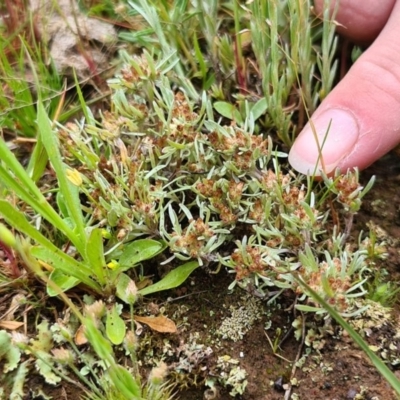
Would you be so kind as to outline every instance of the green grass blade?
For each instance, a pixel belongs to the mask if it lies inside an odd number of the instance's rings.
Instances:
[[[95,122],[93,118],[86,102],[80,86],[78,77],[77,76],[75,70],[74,73],[74,77],[75,87],[78,97],[81,110],[85,118],[87,124],[94,124]]]
[[[57,136],[53,130],[47,114],[41,101],[38,101],[38,114],[37,119],[40,130],[40,136],[45,147],[50,161],[55,171],[58,180],[60,191],[63,197],[69,212],[69,215],[75,225],[75,227],[78,237],[70,238],[82,256],[85,254],[83,244],[86,240],[85,226],[80,203],[78,190],[68,179],[66,173],[66,169],[61,156],[59,148],[59,142]]]
[[[40,244],[53,250],[58,250],[56,246],[39,232],[36,228],[31,225],[26,218],[23,213],[13,207],[9,202],[4,200],[0,200],[0,212],[3,216],[7,223],[14,228],[28,236],[36,242]]]
[[[4,141],[0,139],[0,158],[3,162],[4,168],[0,163],[0,178],[1,182],[14,192],[22,200],[31,206],[35,211],[41,215],[54,226],[66,235],[74,244],[78,241],[73,231],[63,219],[56,212],[47,201],[34,182],[28,175],[22,166],[18,161],[14,155],[8,148]],[[3,214],[5,209],[3,207],[2,209]]]
[[[46,167],[48,161],[48,157],[40,137],[39,135],[35,147],[31,155],[28,166],[26,171],[29,176],[33,182],[37,182],[41,178]]]
[[[8,148],[4,140],[0,139],[0,159],[5,166],[12,172],[14,176],[12,176],[4,170],[1,178],[5,178],[5,172],[10,176],[12,181],[18,180],[15,185],[12,189],[17,192],[18,187],[20,186],[27,192],[36,199],[40,200],[44,199],[43,195],[38,188],[35,183],[29,176],[21,164],[14,155]]]

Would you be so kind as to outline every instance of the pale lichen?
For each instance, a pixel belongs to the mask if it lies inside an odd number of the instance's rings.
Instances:
[[[233,397],[239,394],[240,395],[244,393],[246,387],[248,382],[246,378],[247,377],[247,373],[244,369],[239,366],[239,361],[230,357],[226,355],[224,356],[218,357],[217,365],[217,369],[219,372],[219,381],[223,386],[231,388],[229,394]]]
[[[221,325],[216,332],[223,339],[228,339],[235,342],[241,340],[250,329],[255,321],[260,319],[262,315],[262,311],[260,307],[260,301],[254,297],[248,296],[243,296],[240,304],[236,306],[231,305],[229,309],[231,316],[224,319]]]

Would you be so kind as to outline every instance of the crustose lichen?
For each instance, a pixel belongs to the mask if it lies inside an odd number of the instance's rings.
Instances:
[[[261,318],[262,312],[260,306],[260,300],[250,296],[244,296],[240,298],[244,301],[237,306],[230,305],[229,309],[231,316],[224,319],[221,325],[216,332],[223,339],[233,340],[235,342],[241,340],[250,329],[255,321]]]

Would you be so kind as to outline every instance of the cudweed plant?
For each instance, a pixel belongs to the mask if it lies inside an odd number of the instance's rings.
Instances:
[[[298,258],[308,247],[316,259],[331,249],[321,244],[328,215],[316,201],[316,195],[308,190],[296,175],[282,173],[277,159],[286,156],[273,150],[271,139],[255,134],[255,114],[250,107],[241,125],[224,125],[215,120],[211,100],[205,93],[200,104],[189,99],[183,92],[172,90],[168,76],[177,59],[170,56],[155,61],[146,52],[141,56],[130,57],[124,52],[122,56],[126,62],[119,76],[109,82],[113,91],[113,113],[104,113],[101,123],[72,124],[58,128],[60,145],[56,142],[43,108],[39,108],[39,118],[50,159],[59,179],[60,189],[56,201],[62,213],[60,217],[21,169],[4,144],[0,146],[7,168],[0,171],[8,187],[40,213],[69,238],[82,257],[82,264],[57,250],[52,256],[49,250],[55,247],[30,226],[22,216],[5,201],[3,215],[7,221],[42,245],[32,249],[32,254],[47,264],[60,266],[52,272],[51,278],[63,289],[68,289],[80,281],[97,290],[104,290],[105,285],[127,284],[125,271],[168,247],[174,256],[187,261],[194,259],[203,265],[218,260],[237,273],[236,281],[256,279],[267,285],[296,289],[290,277],[292,271],[300,269],[308,279],[319,280],[312,274],[327,268],[316,267],[307,251],[308,264]],[[362,198],[372,183],[362,190],[356,172],[325,179],[327,189],[318,195],[319,201],[332,193],[347,217],[357,211]],[[350,276],[358,270],[342,260],[340,269],[328,267],[329,275],[346,274]],[[224,244],[242,234],[238,250],[227,256],[220,251]],[[91,203],[91,207],[83,206],[86,216],[84,220],[77,193],[83,193]],[[28,185],[35,197],[13,182],[10,171]],[[102,253],[103,236],[108,237],[107,254]],[[131,240],[143,235],[153,236],[127,245]],[[334,256],[341,260],[340,246],[336,245]],[[343,291],[356,290],[352,281]],[[91,273],[81,272],[89,269],[87,265],[92,265]],[[94,270],[97,279],[91,278]],[[70,274],[76,270],[76,277]]]
[[[210,89],[214,96],[225,104],[225,117],[238,121],[244,119],[245,111],[244,102],[249,101],[253,105],[262,100],[261,114],[265,114],[264,125],[268,128],[273,127],[282,141],[289,145],[297,128],[290,119],[298,106],[292,95],[296,84],[302,89],[302,101],[306,109],[301,108],[299,115],[302,122],[305,118],[305,109],[311,112],[330,90],[337,70],[335,24],[327,8],[320,20],[311,13],[312,5],[309,0],[291,1],[278,4],[257,0],[244,4],[225,2],[218,4],[215,0],[187,2],[157,5],[151,0],[128,1],[128,9],[144,18],[147,24],[140,32],[124,33],[122,38],[135,43],[139,42],[152,53],[171,54],[175,51],[178,58],[173,67],[172,79],[180,85],[192,99],[199,99],[198,93],[188,79],[201,78],[203,89]],[[253,79],[261,80],[260,90],[254,90]],[[184,31],[185,35],[177,33]],[[194,47],[194,52],[189,50]]]
[[[351,223],[350,219],[358,209],[362,198],[372,185],[373,181],[364,189],[358,184],[358,171],[325,179],[325,186],[317,195],[304,185],[300,177],[281,171],[279,159],[286,155],[272,149],[272,140],[255,134],[255,115],[250,106],[241,124],[224,125],[215,120],[211,100],[205,93],[200,104],[189,99],[183,92],[172,90],[168,77],[175,62],[170,56],[156,61],[147,54],[131,57],[124,53],[125,64],[119,76],[109,82],[114,91],[114,114],[104,113],[102,124],[69,125],[67,129],[60,127],[63,156],[79,177],[79,190],[87,195],[95,206],[90,215],[90,224],[99,225],[106,224],[111,231],[109,259],[121,257],[117,241],[121,239],[127,241],[145,234],[165,244],[176,259],[197,260],[200,265],[218,261],[236,274],[235,284],[247,287],[290,289],[297,293],[308,311],[324,311],[306,303],[313,301],[297,285],[292,275],[295,270],[314,290],[319,284],[327,297],[345,313],[355,312],[352,299],[365,294],[363,273],[367,258],[365,250],[354,251],[344,245]],[[330,214],[321,207],[328,197],[333,199],[336,208],[341,207],[345,222],[344,233],[333,232],[330,237],[326,231]],[[239,247],[229,257],[225,253],[224,246],[233,239]],[[82,150],[77,157],[76,147]]]

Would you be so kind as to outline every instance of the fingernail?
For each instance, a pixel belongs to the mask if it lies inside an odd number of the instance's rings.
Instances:
[[[340,109],[329,109],[319,115],[311,120],[315,128],[316,136],[313,131],[310,121],[305,127],[296,140],[291,149],[289,155],[289,161],[292,167],[302,174],[313,174],[320,175],[321,170],[324,170],[327,174],[333,171],[340,163],[354,148],[359,136],[359,126],[355,117],[351,112]],[[319,154],[322,147],[322,158]],[[317,144],[316,137],[318,141],[319,145]]]

